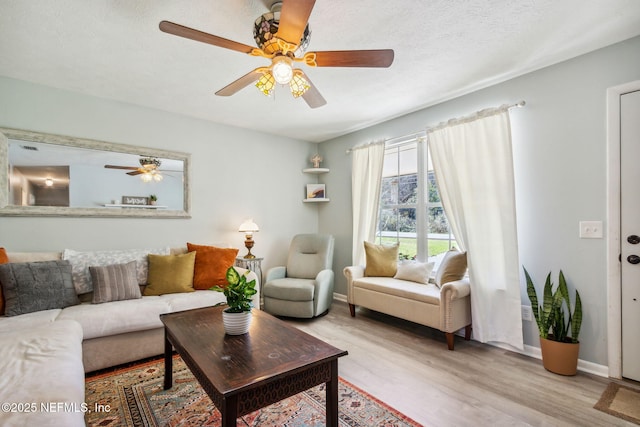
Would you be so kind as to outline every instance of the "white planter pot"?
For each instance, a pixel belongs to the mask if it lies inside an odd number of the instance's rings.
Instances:
[[[239,313],[229,313],[223,310],[222,315],[223,319],[223,323],[226,334],[231,335],[241,335],[247,333],[249,329],[252,316],[251,311]]]

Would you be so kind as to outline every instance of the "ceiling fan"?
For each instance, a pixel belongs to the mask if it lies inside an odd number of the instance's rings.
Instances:
[[[253,83],[267,96],[273,91],[275,84],[289,85],[292,95],[297,98],[301,96],[312,109],[325,105],[326,101],[301,68],[294,68],[294,63],[301,62],[309,66],[318,67],[390,67],[394,58],[394,51],[390,49],[366,50],[322,51],[304,53],[308,45],[310,35],[308,20],[316,0],[282,0],[272,4],[270,13],[266,13],[257,19],[254,26],[254,35],[258,48],[247,45],[167,21],[160,22],[159,27],[163,32],[233,50],[254,56],[260,56],[271,60],[270,67],[258,67],[216,92],[220,96],[230,96],[247,86]]]
[[[141,179],[146,182],[155,181],[162,181],[163,176],[160,172],[161,160],[154,157],[142,157],[139,159],[140,167],[132,166],[123,166],[106,164],[104,167],[110,169],[131,170],[125,174],[132,176],[141,175]]]

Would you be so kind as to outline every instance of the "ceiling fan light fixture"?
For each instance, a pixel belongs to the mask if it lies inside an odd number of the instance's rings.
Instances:
[[[257,46],[267,54],[274,54],[281,50],[281,47],[276,36],[279,28],[280,14],[282,6],[282,1],[275,1],[271,7],[271,11],[264,14],[257,18],[254,24],[253,35]],[[307,24],[297,47],[293,52],[297,58],[305,52],[309,45],[311,32]]]
[[[293,69],[291,64],[292,62],[290,58],[286,56],[276,56],[273,60],[272,71],[271,71],[276,82],[283,85],[288,84],[291,80],[293,76]]]
[[[291,80],[289,84],[292,95],[297,98],[303,95],[311,87],[307,80],[298,73],[295,73]]]
[[[145,169],[148,170],[154,170],[160,167],[161,163],[159,159],[151,157],[141,157],[139,160],[140,165]]]
[[[157,171],[155,170],[148,170],[150,171],[143,172],[140,176],[141,180],[145,183],[148,183],[153,181],[158,182],[162,181],[164,176]]]
[[[272,92],[275,86],[275,80],[273,76],[270,72],[265,72],[255,85],[265,96],[269,96]]]

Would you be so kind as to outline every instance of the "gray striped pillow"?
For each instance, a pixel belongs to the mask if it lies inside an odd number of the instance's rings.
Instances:
[[[115,301],[141,298],[141,294],[137,279],[136,268],[136,260],[125,264],[117,264],[105,266],[90,266],[89,269],[93,284],[93,304]]]

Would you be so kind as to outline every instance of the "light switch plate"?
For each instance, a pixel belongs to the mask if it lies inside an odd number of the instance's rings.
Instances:
[[[580,224],[580,231],[579,229],[580,238],[603,238],[603,228],[602,221],[580,221],[579,226]]]

